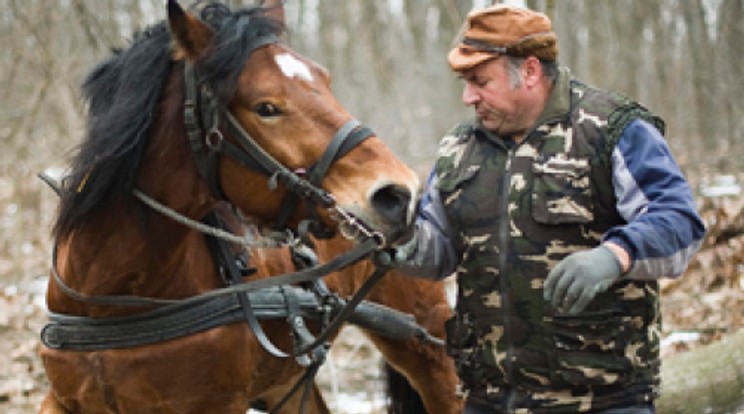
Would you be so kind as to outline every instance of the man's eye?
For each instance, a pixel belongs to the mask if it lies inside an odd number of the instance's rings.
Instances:
[[[468,77],[460,76],[461,77],[459,78],[465,82],[480,88],[485,86],[488,82],[489,81],[476,77]]]
[[[281,115],[281,111],[276,105],[269,103],[260,103],[255,109],[255,111],[259,116],[267,118],[268,117],[275,117]]]

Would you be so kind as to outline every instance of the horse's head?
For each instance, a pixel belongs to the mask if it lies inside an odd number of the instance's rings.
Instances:
[[[419,184],[417,176],[391,153],[384,143],[367,129],[359,126],[331,93],[330,76],[324,68],[291,50],[279,40],[283,26],[281,2],[258,12],[231,12],[219,7],[203,11],[200,17],[187,13],[174,1],[168,1],[168,21],[173,40],[174,55],[185,63],[186,105],[196,105],[193,117],[186,115],[187,131],[200,129],[200,136],[190,137],[198,141],[197,159],[203,159],[202,171],[215,171],[205,179],[212,184],[212,192],[229,200],[246,214],[268,223],[285,222],[295,225],[302,219],[316,214],[325,225],[335,227],[339,213],[348,213],[389,238],[394,238],[411,224]],[[216,160],[210,167],[208,159]]]

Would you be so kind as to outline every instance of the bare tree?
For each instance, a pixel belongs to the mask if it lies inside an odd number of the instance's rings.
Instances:
[[[719,124],[722,132],[718,139],[724,141],[724,145],[719,144],[722,150],[720,156],[727,154],[731,159],[731,170],[736,171],[741,170],[742,165],[741,156],[730,151],[740,148],[738,144],[744,142],[744,118],[741,113],[741,109],[744,108],[744,95],[740,91],[742,83],[742,68],[744,64],[744,46],[741,41],[744,37],[744,2],[737,0],[724,0],[719,13],[719,26],[717,30],[717,36],[718,41],[715,46],[715,52],[719,74],[716,78],[716,82],[719,88],[715,98],[719,100],[721,110]]]

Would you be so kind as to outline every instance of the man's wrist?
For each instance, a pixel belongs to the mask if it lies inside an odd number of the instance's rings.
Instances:
[[[624,248],[617,244],[610,241],[602,243],[606,247],[615,255],[620,265],[622,275],[623,274],[627,273],[630,269],[632,265],[630,255]]]

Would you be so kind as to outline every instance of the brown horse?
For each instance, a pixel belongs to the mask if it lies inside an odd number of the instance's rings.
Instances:
[[[326,234],[338,227],[336,212],[342,211],[375,229],[380,241],[396,239],[410,225],[419,179],[395,157],[377,137],[361,134],[329,90],[330,78],[324,69],[296,54],[280,42],[282,8],[232,11],[216,3],[205,6],[198,17],[185,12],[172,0],[168,4],[168,19],[136,37],[131,46],[114,54],[90,73],[83,87],[89,102],[88,131],[61,189],[61,202],[54,232],[56,247],[47,299],[51,313],[104,320],[138,314],[149,308],[113,305],[86,299],[108,297],[189,298],[224,286],[202,233],[142,204],[132,193],[141,191],[181,217],[199,221],[225,200],[246,216],[263,225],[277,220],[292,228],[309,215]],[[42,347],[41,354],[51,388],[41,407],[40,413],[246,413],[250,402],[261,400],[270,409],[276,405],[304,370],[292,360],[270,356],[245,323],[234,323],[153,344],[123,348],[80,351]],[[457,413],[462,404],[455,394],[456,379],[452,365],[441,348],[412,341],[392,341],[371,333],[371,338],[393,365],[400,369],[420,392],[430,413]],[[371,298],[416,315],[419,322],[439,337],[448,311],[441,285],[399,277],[388,277],[373,291]],[[252,250],[253,279],[289,272],[285,251]],[[346,296],[356,290],[371,264],[367,260],[328,277],[328,286]],[[273,342],[281,349],[292,349],[292,338],[284,320],[260,323]],[[317,244],[320,257],[325,260],[351,246],[339,238]],[[316,388],[309,398],[309,413],[324,413],[328,410]],[[280,412],[299,412],[300,397],[294,397]],[[301,201],[287,210],[282,203],[293,194]]]

